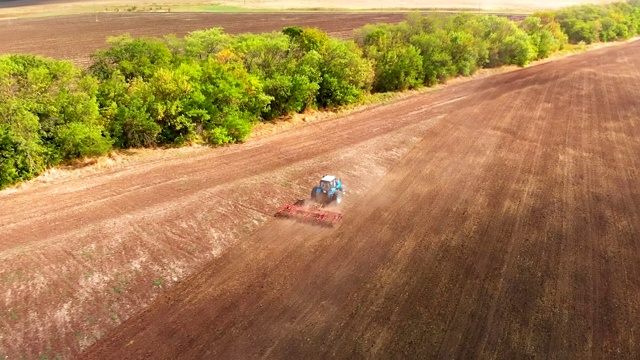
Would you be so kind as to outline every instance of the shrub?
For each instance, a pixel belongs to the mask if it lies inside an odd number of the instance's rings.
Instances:
[[[422,65],[423,83],[430,86],[445,81],[447,77],[451,76],[454,71],[450,52],[448,52],[449,43],[446,34],[442,32],[431,34],[422,33],[411,37],[411,44],[418,49],[422,58]]]
[[[372,62],[363,58],[362,52],[354,42],[350,42],[332,39],[328,41],[322,55],[322,59],[320,67],[321,78],[320,87],[318,91],[317,102],[318,106],[339,106],[349,104],[358,100],[365,92],[370,90],[374,79],[374,74]]]
[[[153,100],[148,84],[139,78],[126,83],[123,75],[116,71],[110,78],[102,82],[99,91],[98,98],[101,108],[101,112],[106,122],[106,127],[114,142],[115,146],[122,148],[139,147],[145,147],[157,145],[161,127],[151,118],[150,107]]]
[[[262,118],[268,120],[276,117],[294,112],[299,112],[315,105],[315,100],[319,87],[320,78],[319,69],[321,58],[317,51],[318,43],[312,46],[306,41],[303,45],[307,50],[297,43],[309,31],[300,29],[300,33],[294,32],[295,28],[284,29],[295,35],[286,35],[282,33],[275,33],[263,35],[246,35],[237,38],[232,45],[234,50],[243,61],[244,65],[251,74],[257,77],[263,85],[263,90],[271,99],[269,105],[261,114]]]
[[[69,62],[51,60],[31,55],[7,55],[0,57],[0,146],[0,167],[3,171],[0,182],[0,187],[33,177],[51,166],[78,156],[103,154],[110,149],[111,143],[107,136],[103,135],[103,124],[99,114],[96,100],[97,82],[92,78],[83,74]]]
[[[375,81],[373,86],[374,90],[383,92],[388,91],[404,90],[414,88],[422,84],[424,80],[423,69],[423,61],[420,53],[413,45],[398,45],[383,50],[375,57]]]
[[[73,122],[64,125],[59,128],[54,142],[63,160],[68,160],[81,157],[89,157],[103,155],[107,153],[111,148],[111,142],[103,136],[101,129],[87,125],[88,124],[77,122]]]
[[[229,41],[232,40],[230,36],[224,33],[222,28],[210,28],[212,29],[194,31],[189,33],[188,35],[184,37],[184,52],[186,56],[194,58],[203,59],[207,58],[209,56],[216,54],[228,46]]]
[[[116,37],[110,37],[107,41],[111,48],[98,51],[92,55],[92,63],[89,69],[91,74],[101,80],[108,79],[116,70],[128,80],[139,77],[145,80],[151,78],[158,68],[171,66],[173,59],[173,54],[165,42],[161,39],[149,38],[144,38],[134,39],[128,34]]]

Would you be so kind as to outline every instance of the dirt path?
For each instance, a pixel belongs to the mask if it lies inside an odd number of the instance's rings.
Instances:
[[[204,155],[197,164],[177,164],[122,179],[123,183],[187,174],[190,193],[207,183],[238,183],[238,179],[299,169],[298,164],[333,156],[338,160],[347,149],[359,149],[354,159],[328,164],[346,179],[357,178],[355,193],[348,198],[343,225],[336,229],[320,229],[287,221],[269,220],[187,280],[165,293],[146,309],[123,323],[83,354],[82,358],[328,358],[481,358],[568,357],[589,358],[631,358],[639,351],[635,324],[640,322],[639,248],[640,200],[638,169],[640,150],[637,102],[640,97],[640,43],[633,43],[454,87],[378,109],[297,130],[241,148],[223,158],[237,165],[215,171],[218,153]],[[134,202],[128,195],[122,206],[147,208],[146,202],[163,195],[181,196],[177,183],[165,183]],[[372,151],[387,147],[386,158],[376,172],[361,173],[376,167],[353,168]],[[412,139],[396,157],[388,156],[404,139]],[[300,189],[313,176],[297,173]],[[321,136],[336,126],[344,130],[334,136]],[[276,143],[281,152],[263,151]],[[8,200],[20,204],[25,198],[17,196]],[[82,201],[78,193],[67,201]],[[399,142],[387,141],[395,133]]]

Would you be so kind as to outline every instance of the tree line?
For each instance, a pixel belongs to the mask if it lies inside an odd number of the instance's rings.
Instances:
[[[34,177],[48,168],[72,159],[102,155],[114,148],[170,146],[201,142],[217,145],[244,141],[255,123],[310,109],[334,108],[358,102],[368,93],[398,91],[435,85],[455,76],[469,76],[479,69],[511,65],[525,66],[533,60],[545,58],[571,44],[627,39],[640,33],[640,0],[629,2],[571,7],[555,11],[536,12],[522,21],[512,21],[504,17],[471,14],[435,15],[408,14],[406,21],[393,25],[387,24],[367,25],[356,30],[353,41],[334,39],[318,29],[288,27],[279,32],[232,36],[217,28],[191,32],[182,39],[171,35],[161,38],[133,38],[128,35],[109,38],[107,49],[94,52],[88,69],[81,69],[67,62],[30,55],[0,55],[0,188]]]

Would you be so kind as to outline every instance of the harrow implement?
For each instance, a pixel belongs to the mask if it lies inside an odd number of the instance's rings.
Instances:
[[[275,217],[281,217],[290,218],[302,221],[309,221],[324,225],[333,226],[341,220],[343,215],[340,213],[326,210],[323,205],[317,204],[309,206],[305,206],[303,201],[299,201],[294,204],[285,205],[276,212]]]

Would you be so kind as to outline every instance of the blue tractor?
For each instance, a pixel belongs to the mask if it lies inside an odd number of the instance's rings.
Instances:
[[[314,187],[311,193],[311,199],[316,202],[323,204],[329,204],[335,201],[336,204],[341,204],[343,196],[345,192],[345,189],[342,183],[341,179],[331,175],[325,175],[320,181],[318,186]]]

